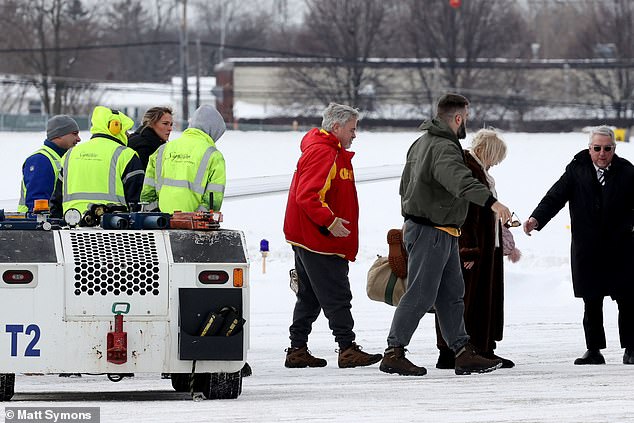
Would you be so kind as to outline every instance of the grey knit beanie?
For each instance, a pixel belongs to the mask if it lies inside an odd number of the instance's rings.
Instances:
[[[66,135],[75,131],[79,131],[79,127],[76,121],[71,117],[67,115],[56,115],[49,119],[47,123],[47,139],[49,140]]]

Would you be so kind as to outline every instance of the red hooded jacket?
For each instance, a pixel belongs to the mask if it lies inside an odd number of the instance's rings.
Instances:
[[[284,222],[284,232],[288,243],[322,254],[335,254],[354,262],[358,249],[358,221],[359,207],[351,159],[355,154],[342,148],[337,138],[323,129],[313,128],[303,138],[301,144],[302,153],[291,183]],[[346,237],[335,237],[327,230],[337,217],[350,221],[345,226],[351,233]]]

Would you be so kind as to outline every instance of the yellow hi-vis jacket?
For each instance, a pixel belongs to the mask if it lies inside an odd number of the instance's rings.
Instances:
[[[143,189],[141,195],[141,202],[156,203],[161,212],[170,213],[177,211],[189,212],[214,210],[219,211],[223,201],[226,182],[226,173],[224,157],[220,151],[216,149],[214,140],[206,133],[196,128],[188,128],[183,132],[182,136],[161,146],[156,152],[151,155],[147,166]],[[210,194],[213,194],[213,204],[209,204]]]
[[[52,169],[54,173],[54,184],[52,188],[51,193],[53,192],[57,183],[59,176],[61,166],[60,162],[61,158],[56,151],[49,147],[44,145],[39,149],[29,156],[27,159],[37,154],[41,154],[46,157],[50,161]],[[26,204],[27,193],[27,189],[23,179],[22,178],[20,198],[17,211],[21,213],[25,213],[29,211],[29,210]]]
[[[63,213],[72,207],[83,213],[88,209],[89,204],[106,204],[110,203],[126,205],[126,196],[124,190],[124,181],[138,173],[143,174],[143,170],[139,170],[123,175],[128,163],[137,155],[132,149],[127,147],[127,138],[126,133],[134,124],[133,120],[121,113],[102,106],[97,106],[93,111],[91,128],[92,138],[87,142],[82,143],[68,150],[62,159],[62,165]],[[119,121],[118,129],[112,130],[112,121]]]

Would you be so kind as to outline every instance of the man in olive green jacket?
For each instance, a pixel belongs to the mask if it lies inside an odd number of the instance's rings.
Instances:
[[[380,368],[383,372],[420,376],[426,374],[426,369],[415,365],[406,358],[404,352],[423,315],[434,306],[443,336],[449,347],[456,353],[455,374],[483,373],[494,370],[502,364],[500,360],[490,360],[480,356],[469,343],[469,337],[465,330],[463,315],[464,311],[464,289],[458,246],[460,227],[466,218],[470,202],[493,209],[503,223],[509,221],[511,213],[508,208],[496,200],[487,187],[478,181],[466,165],[459,140],[466,137],[465,123],[468,117],[469,103],[465,97],[455,94],[446,94],[438,101],[436,118],[424,123],[420,128],[426,132],[409,148],[400,186],[402,213],[405,218],[403,240],[409,257],[407,290],[396,308],[387,342],[388,344]]]

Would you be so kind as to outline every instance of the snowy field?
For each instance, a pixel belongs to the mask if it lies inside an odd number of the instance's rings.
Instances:
[[[519,228],[514,229],[516,243],[524,255],[519,263],[506,262],[506,305],[504,338],[495,352],[516,362],[514,369],[501,369],[486,375],[456,376],[452,371],[434,369],[437,356],[432,315],[425,316],[408,348],[412,362],[427,367],[428,375],[413,379],[381,373],[376,366],[356,369],[337,369],[336,345],[322,314],[316,323],[308,345],[315,355],[328,359],[328,366],[320,369],[286,369],[283,365],[294,298],[288,287],[288,270],[294,265],[291,249],[284,241],[282,230],[286,193],[227,198],[223,207],[224,227],[245,230],[251,261],[251,347],[248,357],[254,375],[243,380],[243,394],[236,400],[192,402],[188,395],[174,393],[168,380],[158,380],[158,375],[142,375],[113,384],[103,376],[85,376],[80,379],[17,375],[13,406],[99,406],[102,422],[289,422],[301,421],[398,422],[634,422],[632,391],[634,366],[623,366],[617,331],[615,304],[606,299],[604,312],[608,348],[604,351],[606,366],[573,366],[573,360],[585,351],[582,323],[583,301],[573,298],[569,265],[570,230],[567,210],[561,212],[544,231],[527,238]],[[366,272],[377,254],[387,255],[386,230],[401,226],[397,177],[387,181],[358,183],[361,214],[359,259],[350,266],[356,338],[368,353],[383,352],[394,308],[369,300],[365,293]],[[587,134],[540,134],[504,133],[509,149],[506,161],[492,169],[500,199],[524,221],[576,152],[587,146]],[[300,133],[236,132],[228,131],[218,145],[227,160],[229,183],[254,177],[292,174],[299,152]],[[40,145],[42,133],[0,133],[0,143],[4,156],[1,167],[0,208],[16,210],[21,162]],[[418,133],[360,133],[353,144],[355,169],[404,164],[406,150]],[[258,246],[261,239],[269,240],[271,248],[264,275]],[[634,162],[634,148],[629,144],[619,144],[616,153]]]

